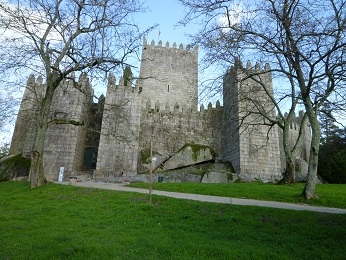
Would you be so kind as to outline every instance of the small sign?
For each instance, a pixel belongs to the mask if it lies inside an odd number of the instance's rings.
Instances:
[[[156,161],[157,158],[156,157],[152,157],[152,161]]]
[[[60,167],[59,173],[58,182],[62,182],[63,180],[64,171],[64,167]]]

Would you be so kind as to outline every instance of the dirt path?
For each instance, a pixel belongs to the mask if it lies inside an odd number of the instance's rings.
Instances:
[[[242,199],[226,197],[215,196],[194,194],[183,193],[154,190],[153,189],[152,194],[155,195],[170,197],[180,199],[184,199],[200,201],[207,202],[227,204],[242,205],[276,208],[295,210],[300,210],[320,212],[326,213],[341,214],[346,214],[346,209],[324,207],[320,207],[307,205],[287,203],[269,201],[265,201],[249,199]],[[144,193],[149,193],[148,189],[135,188],[129,187],[125,185],[117,183],[111,183],[91,181],[84,181],[82,182],[77,182],[77,186],[103,189],[120,191],[131,192]],[[68,185],[68,182],[58,183]]]

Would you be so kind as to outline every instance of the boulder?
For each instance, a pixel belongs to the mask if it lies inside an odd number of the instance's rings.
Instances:
[[[297,159],[295,160],[296,176],[296,182],[302,182],[306,181],[307,176],[308,172],[308,164],[305,160],[301,159]]]
[[[228,183],[229,181],[229,176],[224,172],[209,172],[204,175],[201,181],[203,183]]]
[[[27,177],[29,174],[30,164],[30,160],[26,158],[22,157],[21,153],[15,155],[11,155],[4,157],[0,159],[0,181],[6,181],[15,178]]]
[[[212,148],[208,146],[196,144],[185,144],[177,153],[172,156],[166,161],[164,162],[162,166],[162,170],[169,170],[176,169],[205,162],[212,161],[214,160],[214,152]]]
[[[150,169],[150,149],[144,149],[139,153],[138,164],[138,171],[139,173],[148,172]],[[152,154],[153,159],[152,162],[152,170],[154,171],[165,161],[170,157],[168,155],[161,152],[155,151],[153,151]]]

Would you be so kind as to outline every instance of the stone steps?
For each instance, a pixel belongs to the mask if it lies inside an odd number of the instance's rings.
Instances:
[[[93,175],[94,171],[93,169],[89,170],[84,170],[79,173],[77,177],[77,181],[82,181],[80,182],[89,181],[93,179]]]

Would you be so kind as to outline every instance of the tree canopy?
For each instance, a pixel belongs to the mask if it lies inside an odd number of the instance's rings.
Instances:
[[[320,117],[321,131],[322,135],[321,140],[321,144],[319,156],[318,175],[322,177],[323,181],[330,183],[346,183],[346,127],[340,127],[335,124],[335,119],[333,118],[332,111],[328,108],[327,104],[322,110]]]

